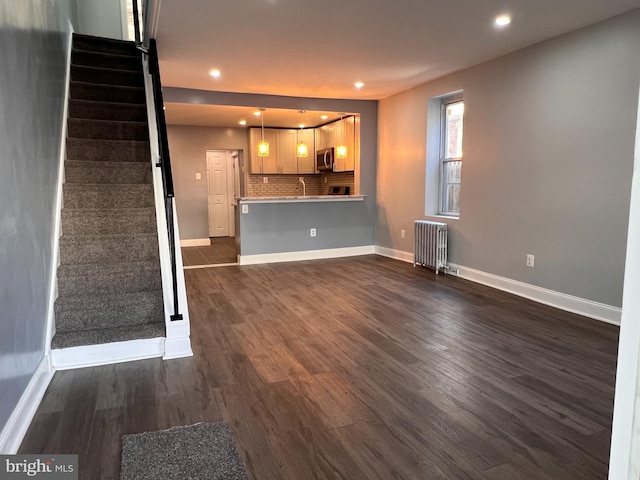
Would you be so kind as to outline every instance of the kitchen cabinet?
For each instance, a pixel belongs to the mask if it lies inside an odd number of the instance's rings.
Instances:
[[[325,126],[319,127],[315,129],[315,147],[316,151],[321,150],[328,148],[328,130],[326,124]]]
[[[284,174],[294,174],[298,173],[297,168],[296,145],[296,131],[288,129],[286,130],[277,130],[278,142],[277,173]]]
[[[355,118],[351,116],[334,123],[334,131],[333,135],[334,147],[343,144],[347,146],[347,154],[346,158],[335,158],[333,171],[337,172],[354,171],[355,167],[356,150],[355,131]]]
[[[261,141],[262,133],[260,128],[250,128],[250,165],[249,174],[286,174],[315,173],[314,129],[299,131],[292,129],[278,129],[264,128],[264,140],[270,143],[270,153],[268,157],[257,157],[257,145]],[[296,147],[298,138],[306,143],[308,147],[308,157],[296,157]]]
[[[279,173],[277,160],[278,152],[278,131],[275,129],[264,128],[264,138],[269,144],[269,157],[259,157],[257,153],[257,147],[262,137],[262,132],[260,128],[251,128],[249,133],[250,135],[250,173],[255,174],[275,174]]]
[[[302,174],[311,174],[316,173],[315,168],[315,134],[314,129],[308,129],[304,130],[296,130],[297,135],[296,146],[298,142],[303,142],[307,145],[308,151],[308,157],[297,157],[297,173]]]

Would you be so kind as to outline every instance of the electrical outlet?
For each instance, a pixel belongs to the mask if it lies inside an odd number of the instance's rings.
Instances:
[[[242,207],[242,214],[247,214],[249,210],[249,206],[247,204],[243,204]]]
[[[195,175],[195,180],[201,180],[202,178],[202,176],[200,172],[197,172]]]
[[[400,234],[400,238],[402,239],[406,238],[406,231],[403,229],[401,229]]]
[[[311,228],[310,231],[310,237],[316,237],[316,228]]]
[[[268,183],[268,177],[263,177],[263,183],[266,184]]]
[[[527,254],[526,257],[526,266],[534,269],[535,257],[533,254]]]

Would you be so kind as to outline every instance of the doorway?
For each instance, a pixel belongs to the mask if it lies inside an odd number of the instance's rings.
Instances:
[[[206,156],[208,208],[207,228],[209,239],[209,245],[182,248],[184,264],[185,268],[198,268],[206,266],[237,264],[237,256],[238,252],[236,234],[236,214],[237,202],[236,198],[242,195],[241,173],[242,163],[242,155],[240,151],[234,150],[206,150]]]

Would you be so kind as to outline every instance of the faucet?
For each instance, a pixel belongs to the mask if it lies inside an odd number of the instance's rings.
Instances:
[[[306,196],[306,185],[304,181],[303,177],[299,177],[299,183],[302,183],[303,189],[303,196]]]

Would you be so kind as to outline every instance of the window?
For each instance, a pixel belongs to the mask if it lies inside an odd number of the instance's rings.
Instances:
[[[460,210],[459,205],[461,182],[462,154],[463,125],[464,105],[461,95],[450,97],[442,98],[441,129],[442,135],[440,149],[440,193],[439,214],[444,215],[458,216]]]

